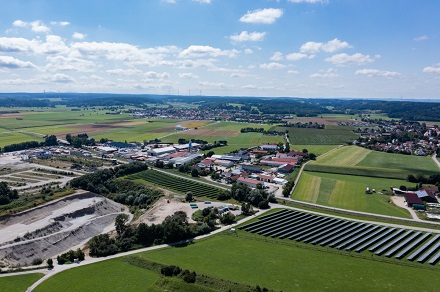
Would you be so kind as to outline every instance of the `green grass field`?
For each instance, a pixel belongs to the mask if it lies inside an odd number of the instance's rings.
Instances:
[[[159,278],[159,275],[152,271],[137,267],[119,259],[110,260],[65,271],[50,278],[38,286],[34,291],[82,291],[131,291],[148,291]]]
[[[360,136],[354,133],[353,133],[349,127],[329,126],[325,129],[313,129],[303,128],[283,127],[277,126],[270,129],[273,130],[283,132],[288,129],[289,133],[289,139],[291,144],[306,145],[337,145],[344,144],[347,142],[351,142]]]
[[[320,291],[324,290],[339,291],[380,291],[384,290],[399,291],[436,291],[440,282],[440,272],[391,264],[302,248],[289,245],[278,244],[265,242],[263,236],[261,241],[240,237],[241,231],[237,231],[238,237],[222,235],[217,235],[182,248],[174,247],[142,253],[143,257],[165,264],[173,264],[202,273],[250,285],[285,291]]]
[[[313,153],[318,156],[323,154],[339,146],[337,145],[305,145],[291,144],[290,147],[291,150],[297,150],[302,151],[303,149],[307,149],[309,153]]]
[[[365,176],[404,179],[410,174],[422,174],[429,175],[438,173],[439,169],[431,157],[408,155],[395,154],[382,152],[378,152],[355,146],[346,146],[325,154],[314,161],[306,165],[305,169],[309,171],[313,171],[331,173],[347,174]]]
[[[334,207],[352,210],[379,214],[407,218],[412,218],[407,210],[400,208],[389,202],[390,198],[386,195],[376,193],[365,195],[366,188],[374,189],[378,192],[384,189],[389,190],[389,186],[398,186],[408,184],[403,180],[398,180],[377,178],[358,176],[343,175],[327,173],[309,172],[303,172],[300,180],[291,197],[293,199]]]
[[[29,274],[14,276],[0,277],[0,291],[11,292],[24,292],[30,286],[44,276],[44,275],[39,273],[35,273],[33,274]]]

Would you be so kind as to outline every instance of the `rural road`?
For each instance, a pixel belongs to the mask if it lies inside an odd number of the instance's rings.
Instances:
[[[437,154],[433,154],[432,157],[433,160],[440,169],[440,163],[437,159],[437,157],[436,159]]]
[[[17,275],[33,273],[43,273],[46,275],[40,279],[27,289],[27,291],[32,291],[40,284],[49,278],[63,271],[82,266],[120,257],[131,255],[147,251],[155,250],[165,248],[167,247],[205,238],[224,231],[229,229],[232,227],[250,220],[255,218],[256,214],[245,218],[234,224],[222,227],[210,233],[204,235],[198,236],[194,238],[170,244],[164,244],[121,253],[106,257],[98,258],[91,258],[84,261],[79,264],[59,265],[55,264],[54,269],[50,270],[46,269],[36,270],[16,273],[4,274],[0,274],[0,277]],[[266,210],[260,210],[257,215],[265,214],[264,213],[271,209]]]

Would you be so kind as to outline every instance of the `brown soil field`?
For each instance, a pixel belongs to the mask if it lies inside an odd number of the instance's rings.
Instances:
[[[192,129],[194,130],[189,130],[184,132],[185,135],[204,136],[223,136],[234,137],[240,134],[240,132],[239,131],[223,130],[200,129]]]
[[[99,134],[109,129],[121,128],[126,127],[133,126],[146,123],[145,121],[123,121],[125,122],[103,123],[87,124],[81,125],[77,125],[67,126],[66,128],[72,129],[73,130],[64,131],[55,133],[54,135],[59,136],[64,136],[67,134],[78,135],[76,134],[87,133],[88,135],[95,134]]]

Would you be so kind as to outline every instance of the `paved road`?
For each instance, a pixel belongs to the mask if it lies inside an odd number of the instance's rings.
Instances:
[[[50,270],[45,269],[30,271],[16,273],[6,274],[0,274],[0,277],[7,276],[19,275],[25,273],[43,273],[46,275],[31,286],[26,291],[33,291],[33,289],[46,280],[54,275],[63,271],[82,266],[125,256],[139,253],[147,251],[165,248],[170,246],[184,243],[205,238],[232,228],[232,227],[250,220],[256,217],[254,216],[247,217],[232,225],[224,226],[208,234],[203,235],[190,239],[171,244],[164,244],[121,253],[114,255],[102,258],[91,258],[84,261],[79,264],[59,265],[55,265],[54,269]],[[269,210],[260,210],[256,215],[261,215]]]

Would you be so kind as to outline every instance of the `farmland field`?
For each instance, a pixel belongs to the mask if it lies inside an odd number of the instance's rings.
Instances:
[[[132,175],[128,176],[128,179],[144,182],[145,181],[149,183],[157,186],[184,194],[190,191],[197,197],[205,197],[213,199],[216,199],[222,191],[221,189],[208,185],[200,183],[195,182],[191,180],[170,175],[160,172],[152,170],[148,170]]]
[[[16,292],[21,292],[26,291],[27,288],[44,276],[44,275],[39,273],[35,273],[33,274],[29,274],[14,276],[0,277],[0,285],[1,291]]]
[[[402,179],[406,179],[409,174],[423,174],[428,175],[438,173],[438,167],[430,157],[407,155],[394,154],[374,151],[354,146],[347,146],[328,153],[318,158],[317,160],[306,165],[305,170],[311,171],[331,173],[347,174],[364,176],[379,177]]]
[[[383,189],[389,190],[389,186],[398,186],[408,184],[403,180],[399,180],[335,174],[328,173],[308,172],[303,172],[300,180],[291,197],[293,199],[345,209],[386,215],[398,217],[411,218],[407,210],[400,208],[389,202],[390,198],[386,195],[376,193],[365,195],[366,188],[375,189],[379,192]]]
[[[148,291],[151,286],[159,279],[159,275],[155,272],[132,265],[119,258],[110,260],[65,271],[50,278],[38,286],[34,291],[97,291]],[[66,283],[70,284],[66,288]]]
[[[302,151],[303,149],[307,149],[309,153],[313,153],[318,156],[323,154],[339,146],[337,145],[304,145],[290,144],[290,149],[293,150],[297,150]]]
[[[397,291],[406,291],[423,290],[432,291],[436,290],[440,282],[440,273],[436,271],[415,268],[403,266],[306,249],[288,245],[265,242],[263,237],[259,240],[241,237],[243,231],[237,231],[238,236],[217,235],[182,248],[169,248],[142,253],[141,256],[164,264],[172,264],[198,272],[254,286],[258,285],[272,289],[286,291],[315,291],[319,290],[350,291],[354,290],[365,291],[380,291],[386,289]]]
[[[325,145],[335,145],[344,144],[347,142],[351,142],[359,137],[358,135],[352,132],[351,133],[351,128],[335,126],[336,127],[329,127],[325,129],[301,128],[285,127],[277,126],[270,129],[276,131],[283,132],[287,130],[289,131],[289,137],[290,143],[294,145],[297,144],[301,145],[302,144],[306,145],[310,144]]]

